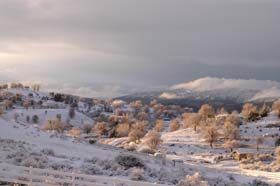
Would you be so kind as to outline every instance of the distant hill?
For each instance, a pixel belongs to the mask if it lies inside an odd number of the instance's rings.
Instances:
[[[279,98],[280,98],[280,83],[275,81],[256,80],[252,79],[248,80],[240,79],[229,79],[209,77],[198,79],[190,82],[174,85],[162,91],[148,92],[141,92],[133,94],[120,97],[120,99],[128,101],[141,100],[146,103],[150,102],[151,100],[155,99],[164,104],[176,104],[184,106],[192,107],[195,109],[199,108],[201,104],[206,103],[211,104],[216,107],[224,107],[229,110],[240,110],[244,102],[255,102],[261,104],[264,102],[268,102],[269,103]]]

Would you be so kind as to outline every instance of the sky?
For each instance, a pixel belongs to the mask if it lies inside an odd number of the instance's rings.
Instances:
[[[18,81],[27,83],[37,82],[49,90],[53,89],[82,95],[98,97],[112,97],[136,91],[152,90],[188,81],[207,76],[229,78],[256,79],[280,81],[280,36],[280,0],[274,0],[134,0],[38,0],[0,0],[0,83]]]

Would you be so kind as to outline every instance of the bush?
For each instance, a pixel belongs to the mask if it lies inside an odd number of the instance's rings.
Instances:
[[[78,128],[73,128],[67,133],[71,136],[74,137],[79,137],[81,134],[81,130]]]
[[[92,125],[88,124],[84,124],[82,127],[83,132],[87,134],[89,134],[92,130]]]
[[[152,131],[148,133],[145,138],[145,144],[149,146],[152,149],[157,149],[159,144],[162,142],[161,137],[159,133],[154,131]]]
[[[248,185],[253,186],[268,186],[270,185],[265,182],[258,180],[253,180],[253,182]]]
[[[60,121],[58,120],[48,120],[46,124],[43,126],[43,130],[53,130],[58,132],[63,133],[65,128],[64,127]]]
[[[155,128],[154,126],[155,131],[160,132],[161,132],[164,126],[164,121],[162,120],[157,120],[156,123]]]
[[[70,107],[69,112],[68,114],[71,119],[73,119],[75,116],[75,108],[74,107]]]
[[[125,123],[121,124],[118,124],[116,128],[116,136],[119,137],[126,137],[128,136],[130,131],[130,127],[129,123]]]
[[[275,147],[276,147],[280,146],[280,138],[279,138],[275,140]]]
[[[185,178],[185,179],[179,182],[178,186],[208,186],[208,183],[205,181],[203,179],[199,173],[198,172],[193,175],[192,176],[188,175]]]
[[[169,127],[169,131],[172,132],[179,130],[180,126],[179,122],[177,122],[179,121],[175,119],[173,120],[172,120]]]
[[[33,115],[32,120],[33,123],[37,124],[39,121],[39,117],[37,115]]]
[[[142,180],[143,182],[144,178],[144,175],[143,177],[144,170],[142,169],[137,168],[133,168],[130,174],[130,179],[136,181],[141,181]]]
[[[134,129],[129,133],[128,138],[129,136],[129,141],[131,142],[135,142],[139,141],[142,137],[144,137],[145,134],[143,130],[138,129]]]
[[[26,117],[26,122],[29,123],[30,121],[30,116],[28,114]]]
[[[99,136],[105,135],[107,131],[107,127],[105,122],[98,122],[94,127],[94,129]]]
[[[126,169],[137,167],[142,168],[146,167],[144,165],[144,164],[140,158],[139,160],[139,158],[132,155],[128,155],[122,154],[120,155],[115,158],[115,162],[122,166]]]
[[[276,162],[280,165],[280,147],[277,147],[275,151],[276,158]]]

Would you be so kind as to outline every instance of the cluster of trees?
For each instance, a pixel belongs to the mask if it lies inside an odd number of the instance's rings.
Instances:
[[[245,103],[242,110],[242,114],[245,121],[249,122],[256,121],[263,117],[266,117],[270,111],[271,109],[265,104],[260,108],[259,108],[255,105],[251,103]]]

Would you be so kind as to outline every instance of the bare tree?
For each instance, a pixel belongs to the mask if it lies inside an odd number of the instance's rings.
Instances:
[[[217,141],[220,134],[218,133],[217,128],[215,123],[214,123],[210,124],[211,125],[205,127],[203,133],[205,139],[209,144],[211,148],[213,148],[213,144]]]
[[[200,125],[202,121],[202,116],[200,114],[196,113],[191,113],[188,118],[188,119],[184,121],[184,125],[187,126],[191,127],[195,130],[193,131],[197,131],[197,127],[200,126]]]
[[[199,114],[205,119],[209,118],[213,118],[215,115],[215,111],[213,107],[208,104],[203,104],[205,105],[202,105],[199,111]]]
[[[245,120],[248,121],[253,121],[257,119],[258,118],[258,114],[257,107],[254,105],[250,103],[246,103],[243,107],[242,112],[242,114]]]
[[[235,124],[229,121],[226,121],[224,124],[223,128],[224,134],[225,139],[231,140],[235,140],[240,138],[240,132],[238,128],[237,128]]]

